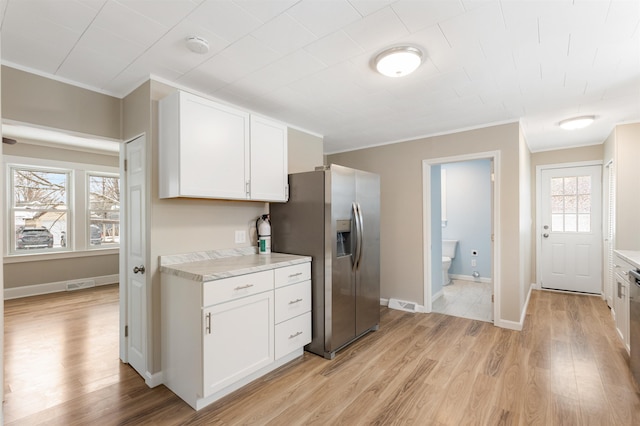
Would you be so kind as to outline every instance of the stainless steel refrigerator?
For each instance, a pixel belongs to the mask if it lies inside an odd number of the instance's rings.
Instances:
[[[332,360],[337,351],[368,332],[378,329],[380,304],[380,240],[379,223],[380,201],[380,180],[379,175],[332,164],[312,172],[289,174],[289,202],[281,204],[270,203],[270,217],[272,225],[272,250],[277,252],[312,256],[312,341],[304,349]]]

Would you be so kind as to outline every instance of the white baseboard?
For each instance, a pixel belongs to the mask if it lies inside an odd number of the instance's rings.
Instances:
[[[388,306],[389,300],[390,299],[381,298],[380,301],[380,305],[383,306]]]
[[[148,387],[153,388],[162,384],[163,384],[163,377],[162,372],[155,373],[153,374],[147,371],[145,374],[145,383]]]
[[[26,297],[45,294],[67,291],[67,284],[74,283],[92,281],[98,286],[114,284],[119,282],[119,275],[117,274],[94,277],[90,277],[80,280],[72,280],[48,283],[10,288],[4,289],[4,300]]]
[[[524,322],[526,315],[532,291],[536,288],[536,284],[532,283],[530,286],[523,308],[519,322],[499,319],[501,320],[494,321],[494,325],[499,327],[513,330],[517,331],[521,331],[523,328]]]
[[[457,274],[449,274],[449,277],[453,279],[457,279],[462,280],[476,282],[488,283],[492,283],[493,281],[491,278],[483,277],[476,278],[472,276]]]

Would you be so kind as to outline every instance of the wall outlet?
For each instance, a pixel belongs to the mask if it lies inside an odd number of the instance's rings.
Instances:
[[[472,259],[471,261],[471,265],[472,267],[476,267],[477,265],[477,261],[476,259]]]
[[[472,250],[471,253],[472,256],[478,256],[478,250]],[[474,264],[473,266],[475,266]]]
[[[246,231],[242,230],[236,230],[235,233],[235,243],[238,244],[246,243]]]

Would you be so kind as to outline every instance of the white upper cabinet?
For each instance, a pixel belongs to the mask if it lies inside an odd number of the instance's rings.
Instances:
[[[287,127],[281,124],[261,117],[252,116],[247,112],[214,102],[186,92],[177,91],[159,101],[159,198],[190,197],[240,200],[287,201]]]
[[[288,196],[287,163],[287,126],[262,117],[251,115],[251,138],[250,151],[251,177],[250,192],[252,200],[277,201],[287,201]]]

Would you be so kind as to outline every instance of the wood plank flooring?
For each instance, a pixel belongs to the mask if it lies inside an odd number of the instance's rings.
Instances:
[[[197,413],[162,385],[150,390],[139,375],[118,360],[118,297],[116,285],[85,290],[5,301],[5,424],[10,425],[304,425],[534,425],[640,425],[640,395],[628,368],[628,357],[615,333],[610,312],[601,298],[537,291],[533,293],[522,333],[497,328],[489,323],[436,314],[415,314],[383,308],[380,328],[339,353],[332,362],[306,352],[304,356]]]

